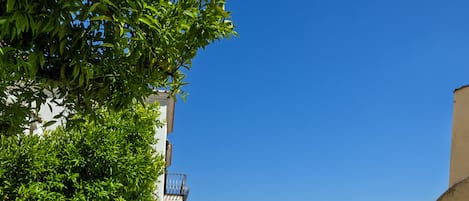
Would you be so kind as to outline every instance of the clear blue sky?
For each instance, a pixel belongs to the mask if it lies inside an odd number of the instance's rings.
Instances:
[[[451,132],[453,89],[469,83],[469,1],[465,0],[387,0],[383,1],[369,0],[325,0],[321,1],[307,0],[286,1],[270,0],[244,1],[228,0],[227,9],[231,11],[240,37],[217,42],[199,53],[188,76],[189,85],[185,89],[190,94],[187,102],[177,101],[174,133],[170,137],[174,145],[173,165],[169,171],[187,173],[191,191],[189,201],[429,201],[434,200],[447,189],[448,181]]]

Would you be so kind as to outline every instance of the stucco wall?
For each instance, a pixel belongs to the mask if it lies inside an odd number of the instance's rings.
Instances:
[[[469,201],[469,179],[467,178],[466,178],[448,189],[437,201]]]
[[[454,95],[453,123],[452,128],[452,138],[451,153],[450,166],[449,189],[438,198],[437,201],[469,201],[469,125],[469,86],[465,86],[455,90]]]
[[[158,153],[163,155],[164,157],[166,153],[167,128],[167,127],[166,123],[165,123],[163,127],[155,128],[156,129],[155,133],[155,138],[157,139],[157,143],[154,148]],[[157,189],[155,193],[159,199],[159,200],[163,200],[160,198],[163,198],[164,194],[164,185],[165,179],[164,174],[159,176],[158,180]],[[160,103],[160,107],[159,109],[160,113],[159,120],[163,122],[166,122],[166,117],[167,109],[167,105],[163,103]]]
[[[469,174],[469,87],[464,87],[459,89],[454,92],[454,101],[453,122],[451,154],[449,186],[452,186],[468,176]]]

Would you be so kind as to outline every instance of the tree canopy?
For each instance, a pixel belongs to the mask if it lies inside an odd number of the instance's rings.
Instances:
[[[152,88],[169,89],[173,95],[181,93],[185,75],[181,70],[189,67],[198,50],[217,40],[236,34],[230,19],[230,13],[224,9],[225,0],[0,0],[0,133],[16,133],[28,123],[35,120],[30,115],[49,99],[53,102],[75,112],[92,113],[98,107],[104,106],[111,109],[118,109],[126,107],[134,100],[141,101],[152,92]]]
[[[37,135],[24,135],[20,137],[6,136],[0,138],[0,200],[5,201],[44,201],[48,200],[65,201],[83,201],[88,200],[111,201],[134,201],[156,201],[154,194],[158,176],[164,173],[164,158],[152,148],[156,142],[154,138],[155,120],[159,114],[157,105],[153,104],[145,106],[133,104],[134,106],[117,111],[112,111],[102,108],[96,111],[101,115],[105,123],[101,124],[84,117],[85,121],[82,126],[65,129],[61,127],[53,131],[46,131],[44,138]],[[156,126],[161,126],[164,122],[156,122]]]

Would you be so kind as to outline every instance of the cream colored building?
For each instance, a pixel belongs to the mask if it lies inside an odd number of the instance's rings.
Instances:
[[[159,110],[160,112],[159,121],[164,122],[163,127],[156,128],[155,133],[155,138],[157,139],[157,143],[154,147],[154,149],[165,157],[166,163],[166,167],[169,167],[171,165],[172,153],[172,145],[168,139],[168,135],[173,132],[174,120],[174,113],[175,103],[174,99],[169,97],[167,93],[161,91],[156,94],[149,97],[147,100],[148,103],[159,102],[160,107]],[[167,172],[159,177],[159,181],[155,195],[159,200],[168,201],[186,201],[188,196],[189,190],[186,184],[186,174],[170,173]]]
[[[452,135],[451,156],[450,163],[449,186],[448,190],[439,197],[436,201],[469,201],[469,85],[456,89],[454,92],[454,107],[453,116]]]

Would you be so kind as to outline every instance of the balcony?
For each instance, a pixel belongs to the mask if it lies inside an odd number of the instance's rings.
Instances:
[[[167,173],[165,176],[164,198],[163,200],[166,201],[186,201],[189,193],[189,189],[186,185],[186,177],[188,177],[184,174]]]

